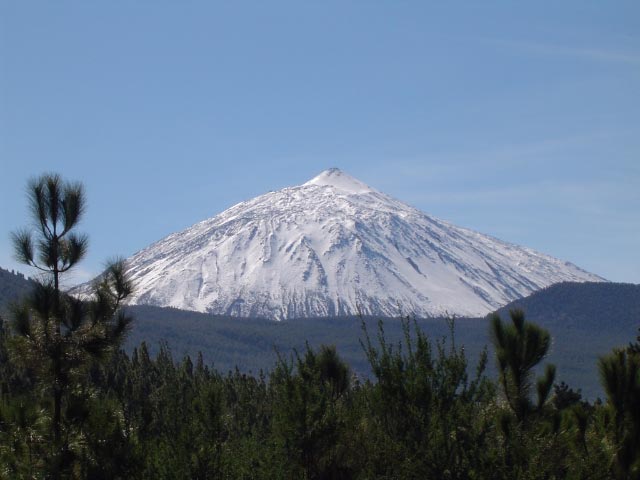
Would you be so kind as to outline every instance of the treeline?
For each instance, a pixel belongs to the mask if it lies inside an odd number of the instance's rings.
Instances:
[[[512,302],[507,306],[498,310],[498,313],[507,315],[510,309],[518,308],[526,311],[529,319],[547,319],[547,325],[575,330],[580,326],[584,326],[586,331],[602,327],[604,321],[608,330],[613,330],[628,335],[629,322],[636,322],[640,315],[640,285],[627,283],[603,282],[564,282],[544,288],[526,297]]]
[[[547,333],[523,320],[521,312],[514,312],[510,323],[494,319],[495,344],[501,375],[496,383],[483,374],[489,356],[484,355],[474,372],[469,371],[463,347],[456,346],[454,337],[431,342],[412,322],[405,322],[405,340],[398,344],[387,344],[382,326],[371,338],[365,329],[363,344],[375,379],[362,381],[353,375],[333,347],[324,346],[281,357],[270,376],[219,372],[204,364],[202,357],[174,359],[166,343],[152,359],[144,342],[130,356],[119,350],[100,361],[94,359],[74,372],[74,383],[64,390],[60,429],[62,438],[56,443],[52,422],[53,399],[38,373],[10,354],[15,340],[3,326],[0,338],[0,381],[3,389],[0,410],[0,474],[5,478],[170,479],[247,478],[472,478],[493,479],[594,478],[638,478],[640,471],[640,344],[636,343],[603,359],[601,365],[608,401],[589,404],[575,391],[563,384],[552,387],[551,367],[534,383],[533,370],[544,356]]]
[[[283,351],[304,349],[306,339],[314,349],[323,344],[334,344],[342,357],[360,377],[370,376],[370,367],[358,340],[361,334],[361,320],[356,317],[299,319],[277,322],[255,319],[244,319],[147,306],[134,306],[129,309],[136,320],[124,346],[128,353],[143,341],[147,341],[152,355],[157,354],[157,346],[162,339],[169,339],[175,356],[181,357],[188,353],[193,357],[201,350],[206,362],[215,362],[216,369],[226,371],[237,366],[244,372],[256,372],[261,368],[270,369],[277,359],[273,346]],[[597,363],[600,356],[605,355],[617,346],[626,344],[637,328],[640,317],[640,285],[602,283],[596,284],[560,284],[521,300],[498,312],[506,319],[511,309],[518,308],[526,311],[527,319],[550,331],[555,339],[546,360],[558,366],[557,383],[561,380],[581,388],[584,397],[591,400],[605,396],[598,377]],[[473,366],[484,347],[490,343],[490,320],[486,318],[467,319],[456,318],[456,337],[458,342],[465,345],[466,352]],[[444,319],[417,319],[418,323],[431,338],[439,338],[448,333],[448,328]],[[387,340],[395,343],[402,338],[402,329],[397,319],[384,319]],[[364,318],[370,330],[375,330],[378,318]],[[491,377],[496,374],[496,364],[492,359],[487,367]]]

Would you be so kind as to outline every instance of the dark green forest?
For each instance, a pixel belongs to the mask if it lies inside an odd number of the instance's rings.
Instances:
[[[475,369],[470,368],[463,348],[456,346],[455,336],[432,341],[410,321],[404,321],[405,339],[398,344],[386,342],[382,323],[375,332],[364,331],[363,344],[374,378],[366,381],[354,376],[333,347],[327,346],[282,355],[269,376],[229,372],[224,374],[206,365],[201,356],[176,358],[165,344],[153,358],[144,342],[128,356],[114,342],[111,353],[65,365],[68,381],[61,396],[60,435],[56,440],[51,372],[36,363],[52,364],[52,358],[18,355],[23,338],[3,327],[0,346],[2,401],[0,405],[0,462],[4,478],[422,478],[638,478],[640,453],[640,344],[635,343],[600,360],[607,400],[588,404],[567,384],[555,384],[551,367],[536,380],[531,369],[543,361],[549,335],[515,312],[508,320],[495,319],[497,356],[483,355]],[[500,364],[499,382],[491,381],[485,374],[486,361]]]
[[[25,278],[23,274],[7,270],[0,268],[0,315],[8,316],[10,312],[10,305],[17,302],[29,292],[34,285],[34,283],[31,279]]]
[[[471,357],[456,337],[456,320],[448,319],[446,335],[429,336],[417,321],[403,319],[400,337],[388,338],[384,322],[359,321],[360,347],[366,359],[368,375],[353,370],[333,345],[308,346],[280,352],[269,372],[218,371],[200,355],[175,356],[167,343],[160,344],[154,356],[144,341],[127,353],[123,345],[136,318],[124,306],[133,289],[122,260],[114,259],[94,286],[93,296],[79,299],[60,290],[61,278],[85,256],[89,239],[75,228],[84,213],[84,190],[80,184],[66,182],[56,175],[45,175],[29,183],[29,202],[38,230],[13,233],[16,258],[43,272],[24,299],[0,320],[0,474],[1,478],[104,479],[198,479],[221,478],[349,479],[353,478],[434,479],[640,479],[640,336],[603,356],[597,362],[604,397],[602,401],[586,401],[575,386],[559,381],[556,366],[547,360],[553,341],[549,330],[528,320],[522,308],[496,313],[488,319],[491,347]],[[496,377],[486,374],[492,364]]]
[[[271,370],[277,359],[276,350],[287,353],[293,348],[304,349],[306,341],[315,349],[324,344],[335,345],[340,355],[360,378],[371,378],[371,368],[359,341],[362,336],[362,321],[374,332],[380,319],[384,321],[386,339],[395,344],[404,336],[399,318],[384,318],[372,317],[302,318],[276,322],[263,319],[231,317],[135,304],[128,311],[136,318],[125,344],[125,350],[129,353],[143,341],[147,342],[151,354],[155,355],[161,342],[166,340],[176,356],[195,356],[201,351],[205,361],[225,373],[238,367],[243,373]],[[508,305],[497,313],[506,318],[512,309],[524,309],[528,320],[548,330],[553,340],[546,360],[558,366],[556,381],[578,386],[586,398],[592,401],[605,395],[598,377],[597,360],[617,346],[626,345],[638,327],[640,316],[640,285],[601,282],[597,283],[564,283],[554,285]],[[480,354],[491,342],[489,317],[483,318],[456,318],[456,342],[464,347],[471,366],[475,367]],[[437,318],[423,319],[416,318],[416,322],[429,337],[437,339],[450,334],[446,319]],[[497,374],[496,362],[490,361],[487,367],[488,376],[494,378]]]

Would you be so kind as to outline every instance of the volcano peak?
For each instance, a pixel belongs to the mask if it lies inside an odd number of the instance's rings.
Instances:
[[[323,171],[321,173],[304,184],[304,186],[316,185],[321,186],[329,186],[346,193],[357,194],[371,192],[374,190],[364,183],[339,169],[334,167]]]

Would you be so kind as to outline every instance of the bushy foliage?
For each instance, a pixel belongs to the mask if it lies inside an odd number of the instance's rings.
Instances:
[[[631,456],[636,440],[634,398],[625,397],[620,404],[614,395],[604,403],[589,404],[568,386],[557,385],[547,401],[521,424],[501,390],[503,385],[485,377],[484,370],[488,358],[483,357],[471,374],[463,347],[458,347],[452,337],[432,341],[411,322],[404,322],[405,339],[398,343],[387,342],[382,325],[373,341],[365,331],[362,343],[371,362],[373,380],[363,380],[352,374],[335,349],[328,346],[282,356],[270,375],[247,375],[237,370],[222,374],[199,358],[175,358],[167,344],[161,344],[153,357],[144,342],[129,355],[119,350],[105,362],[91,364],[69,397],[64,417],[74,430],[66,430],[74,457],[68,478],[172,479],[177,478],[424,478],[442,479],[635,478]],[[12,478],[46,478],[53,467],[45,449],[50,410],[27,368],[8,376],[12,368],[3,368],[1,382],[10,386],[3,395],[0,410],[0,457],[5,476]],[[623,373],[618,356],[607,364],[629,381],[630,357],[628,352]],[[13,366],[11,357],[3,357],[4,366]],[[632,390],[611,386],[628,396]]]

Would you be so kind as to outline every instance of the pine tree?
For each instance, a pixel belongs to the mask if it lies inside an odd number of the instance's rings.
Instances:
[[[640,479],[640,354],[628,350],[616,349],[609,355],[599,360],[599,367],[602,384],[607,396],[607,407],[612,418],[610,435],[614,448],[614,474],[621,479]]]
[[[287,363],[281,356],[271,377],[270,387],[274,396],[274,410],[273,427],[276,443],[280,447],[281,461],[279,477],[316,479],[321,478],[353,478],[343,454],[344,447],[340,442],[345,426],[341,413],[343,400],[350,388],[350,374],[348,366],[341,360],[333,346],[321,346],[317,352],[310,348],[308,344],[303,356],[295,351],[295,362]]]
[[[367,398],[362,432],[364,441],[361,448],[369,458],[366,477],[399,478],[483,478],[481,467],[488,450],[480,447],[489,427],[485,417],[486,406],[493,397],[493,390],[484,375],[486,363],[486,351],[481,354],[474,377],[470,377],[467,371],[468,365],[464,347],[458,348],[455,341],[455,320],[449,318],[450,338],[432,341],[415,320],[403,319],[404,339],[396,344],[386,341],[383,323],[379,321],[377,345],[371,339],[363,321],[364,340],[362,344],[376,380],[373,384],[366,383],[363,390]]]
[[[126,276],[124,261],[117,260],[110,263],[95,288],[92,300],[86,303],[61,291],[61,278],[80,262],[87,252],[88,237],[75,231],[84,214],[86,203],[84,190],[81,184],[65,182],[57,174],[46,174],[28,183],[28,194],[31,213],[36,227],[35,233],[25,228],[12,235],[16,258],[23,263],[42,271],[41,278],[23,305],[14,312],[13,326],[16,334],[13,344],[14,357],[35,369],[41,393],[51,399],[50,443],[52,448],[47,459],[52,477],[57,478],[74,462],[74,454],[70,449],[70,437],[79,431],[74,425],[82,420],[82,404],[76,402],[82,379],[92,362],[105,359],[107,354],[120,345],[132,319],[121,309],[122,303],[132,291],[132,285]]]
[[[562,459],[568,454],[560,436],[561,416],[557,410],[551,408],[548,401],[555,377],[555,365],[547,364],[543,375],[535,381],[533,372],[547,354],[551,343],[551,337],[548,331],[536,325],[525,321],[523,310],[510,310],[511,324],[504,324],[498,315],[494,314],[491,319],[491,332],[496,354],[500,386],[505,399],[507,408],[498,410],[497,421],[502,439],[502,467],[507,478],[565,478],[567,471]],[[537,398],[533,400],[534,392]]]
[[[532,412],[541,410],[548,398],[555,378],[555,366],[551,364],[546,366],[544,376],[538,379],[536,384],[537,396],[537,405],[531,401],[532,379],[534,369],[545,357],[551,344],[551,337],[548,331],[534,324],[525,321],[524,311],[520,310],[510,310],[511,325],[505,325],[497,313],[492,315],[491,322],[492,339],[495,347],[500,379],[504,394],[509,406],[515,415],[519,423],[524,423]]]

